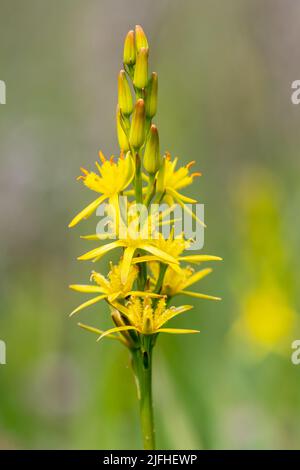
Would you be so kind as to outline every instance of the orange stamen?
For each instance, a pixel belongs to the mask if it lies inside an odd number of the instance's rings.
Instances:
[[[202,173],[200,172],[194,172],[196,173],[192,173],[191,175],[192,179],[193,177],[202,176]]]
[[[103,151],[99,151],[99,157],[103,164],[104,162],[105,164],[106,159],[102,152]]]
[[[190,161],[186,166],[186,168],[189,170],[195,163],[195,159],[194,161]]]

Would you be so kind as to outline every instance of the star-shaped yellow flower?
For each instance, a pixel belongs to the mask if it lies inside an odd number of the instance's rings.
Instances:
[[[199,330],[168,328],[162,328],[164,324],[174,317],[191,309],[193,307],[189,305],[185,305],[178,307],[166,307],[166,301],[164,297],[160,299],[154,307],[152,304],[152,299],[147,295],[144,299],[140,299],[137,297],[131,297],[126,306],[124,306],[118,303],[114,303],[114,307],[122,313],[126,318],[129,324],[123,326],[112,328],[104,332],[99,336],[98,340],[115,333],[125,331],[134,330],[143,335],[151,335],[159,333],[184,334],[199,333]]]
[[[117,211],[119,211],[118,195],[129,185],[134,177],[135,166],[131,155],[129,151],[124,159],[122,152],[116,163],[114,160],[113,155],[108,161],[100,151],[99,156],[102,163],[96,162],[96,166],[98,170],[99,174],[94,172],[90,172],[83,168],[81,168],[83,175],[79,176],[78,179],[82,180],[88,188],[102,195],[86,207],[78,214],[73,218],[68,227],[73,227],[84,218],[88,218],[97,208],[101,203],[108,199],[110,204],[114,206]]]
[[[138,274],[138,268],[134,265],[130,267],[127,279],[124,284],[121,280],[121,264],[115,265],[111,264],[111,268],[107,279],[101,274],[93,271],[90,279],[95,282],[96,285],[91,285],[73,284],[69,286],[74,291],[86,293],[99,293],[100,295],[96,296],[80,305],[70,313],[70,317],[83,309],[100,301],[106,299],[109,303],[113,303],[117,299],[119,300],[124,299],[129,296],[148,296],[157,298],[162,296],[145,291],[142,292],[133,290],[133,286]]]

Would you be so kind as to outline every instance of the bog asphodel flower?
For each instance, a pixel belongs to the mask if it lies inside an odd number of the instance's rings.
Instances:
[[[120,257],[116,265],[111,262],[108,274],[92,270],[89,284],[71,284],[70,288],[80,293],[92,294],[92,298],[86,300],[72,311],[71,316],[95,304],[104,312],[109,310],[114,327],[105,330],[79,322],[80,327],[97,335],[99,340],[103,338],[116,339],[130,350],[140,401],[141,421],[145,449],[154,449],[154,433],[151,391],[152,350],[160,333],[181,334],[196,333],[200,331],[169,325],[170,320],[192,309],[192,305],[171,306],[171,300],[179,294],[201,299],[220,300],[218,297],[189,290],[190,286],[206,277],[212,270],[201,266],[205,262],[221,260],[218,256],[187,253],[193,242],[185,233],[175,236],[175,223],[183,219],[175,214],[174,205],[182,209],[199,223],[205,225],[188,205],[196,203],[195,199],[183,193],[201,173],[190,171],[194,161],[186,165],[178,165],[178,158],[172,159],[167,151],[163,156],[160,151],[158,127],[153,122],[157,111],[158,77],[156,72],[148,75],[149,46],[147,38],[141,26],[136,26],[134,30],[130,30],[125,39],[122,68],[118,76],[118,99],[116,115],[117,133],[121,156],[107,159],[100,151],[100,160],[96,162],[96,171],[89,171],[82,167],[82,175],[78,178],[89,189],[98,193],[98,197],[74,217],[69,226],[73,227],[83,219],[90,217],[104,201],[106,215],[115,214],[115,223],[108,222],[108,227],[115,226],[115,233],[99,233],[98,224],[94,234],[81,237],[103,243],[78,257],[79,260],[98,262],[107,254],[117,253]],[[164,208],[157,212],[150,210],[164,202]],[[161,229],[169,224],[169,236]],[[197,272],[191,265],[201,265]],[[122,201],[128,199],[125,207]],[[174,212],[173,218],[168,217]]]
[[[122,152],[116,163],[113,156],[109,160],[105,158],[102,152],[99,152],[100,162],[96,161],[96,166],[99,173],[90,172],[84,168],[81,169],[83,174],[77,178],[82,181],[90,190],[103,194],[95,200],[74,217],[70,223],[69,228],[74,226],[83,219],[87,218],[96,210],[98,206],[106,200],[109,199],[110,204],[118,207],[118,196],[122,191],[128,187],[134,177],[134,163],[130,153],[128,153],[125,158]]]
[[[91,282],[92,280],[97,285],[90,285],[75,284],[68,286],[74,291],[86,293],[98,293],[99,295],[85,302],[72,311],[70,315],[71,316],[85,308],[98,302],[103,299],[107,299],[109,303],[113,304],[117,299],[124,299],[130,296],[138,296],[142,297],[145,296],[159,298],[159,295],[152,292],[142,291],[133,291],[133,286],[138,274],[138,269],[135,265],[130,266],[126,281],[123,283],[121,279],[121,265],[114,265],[110,264],[111,269],[108,274],[108,278],[97,272],[93,271],[90,277]]]
[[[165,323],[166,323],[174,317],[193,308],[191,305],[185,305],[178,307],[166,307],[166,299],[164,297],[157,302],[156,306],[153,306],[153,301],[147,294],[143,300],[137,297],[131,297],[126,306],[121,305],[116,302],[113,306],[123,314],[128,321],[128,325],[112,328],[101,334],[98,339],[99,340],[108,335],[116,332],[134,330],[143,335],[153,335],[159,333],[182,334],[200,333],[198,330],[173,328],[162,328]]]

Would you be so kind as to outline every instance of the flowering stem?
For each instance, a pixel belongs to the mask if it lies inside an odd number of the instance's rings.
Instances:
[[[140,418],[144,449],[147,450],[155,450],[155,444],[154,419],[153,415],[152,392],[152,339],[151,335],[143,335],[144,344],[141,348],[132,350],[132,364],[135,377],[140,408]]]
[[[136,173],[135,178],[135,190],[136,202],[137,204],[141,204],[143,202],[142,189],[142,182],[141,163],[141,159],[138,153],[136,153],[135,156]]]

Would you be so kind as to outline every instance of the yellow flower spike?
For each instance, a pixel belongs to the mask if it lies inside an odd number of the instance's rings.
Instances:
[[[148,49],[149,47],[147,38],[143,29],[140,25],[136,25],[135,30],[135,36],[136,50],[138,51],[142,48],[144,48]]]
[[[145,105],[143,99],[138,99],[135,105],[130,129],[129,140],[130,144],[136,149],[140,148],[144,142],[145,136]]]
[[[156,72],[152,72],[149,82],[147,86],[146,105],[146,114],[147,118],[152,119],[155,115],[157,111],[158,91],[158,76]]]
[[[159,137],[157,128],[155,125],[151,125],[146,143],[143,160],[144,167],[148,173],[153,175],[157,173],[161,165],[161,161],[159,145]]]
[[[124,70],[119,71],[118,82],[118,101],[119,107],[121,111],[124,115],[129,115],[132,113],[133,109],[133,102],[131,92],[127,78]]]
[[[106,158],[100,151],[95,172],[82,168],[82,174],[78,179],[89,189],[97,193],[96,198],[72,219],[69,226],[73,227],[83,219],[90,217],[102,203],[106,202],[104,210],[105,216],[92,235],[85,235],[80,238],[98,241],[100,245],[78,257],[81,260],[90,260],[95,263],[108,253],[118,250],[119,262],[115,265],[111,264],[107,276],[93,270],[90,279],[91,284],[70,284],[70,288],[74,291],[92,296],[72,311],[71,316],[99,302],[110,308],[110,316],[115,327],[105,330],[79,323],[80,327],[96,335],[98,341],[105,337],[118,340],[129,349],[139,397],[144,448],[149,451],[155,449],[154,425],[151,394],[152,350],[160,333],[177,334],[196,334],[199,330],[167,327],[168,321],[192,309],[192,305],[169,306],[173,296],[180,295],[211,300],[221,300],[217,297],[188,290],[190,286],[206,277],[212,271],[209,267],[196,271],[190,266],[205,262],[221,260],[218,256],[185,253],[195,241],[186,238],[184,233],[175,237],[175,223],[182,219],[175,214],[178,204],[199,223],[203,225],[189,204],[195,204],[196,200],[181,192],[202,174],[198,171],[190,172],[195,160],[183,166],[178,165],[178,158],[172,159],[168,152],[160,158],[158,130],[151,122],[157,111],[158,91],[158,77],[155,71],[148,78],[148,66],[149,44],[142,27],[138,25],[127,33],[124,44],[123,67],[118,76],[118,104],[116,112],[116,129],[121,153],[119,158]],[[156,213],[150,209],[152,203],[164,203],[168,210]],[[160,232],[166,225],[170,227],[169,236],[164,237]],[[101,312],[106,311],[101,305]]]
[[[136,56],[135,39],[135,35],[133,30],[131,30],[127,33],[124,44],[123,61],[125,65],[131,66],[135,64]]]
[[[117,134],[119,146],[121,150],[121,151],[126,152],[128,151],[130,147],[129,142],[128,135],[125,133],[130,131],[129,130],[129,125],[126,121],[125,117],[123,116],[122,115],[119,105],[117,105],[116,116],[116,120]],[[127,128],[126,132],[125,131],[126,127]]]
[[[136,59],[133,82],[134,86],[139,89],[142,89],[146,87],[148,82],[148,49],[143,47],[138,51]]]

